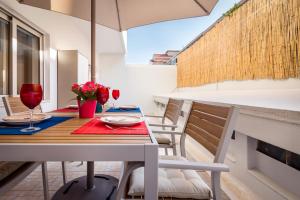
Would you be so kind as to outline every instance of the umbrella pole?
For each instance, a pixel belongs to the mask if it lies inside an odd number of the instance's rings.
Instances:
[[[96,15],[96,0],[91,0],[91,80],[94,81],[95,81],[95,72],[96,56],[95,58],[96,52],[96,23],[95,19]],[[87,171],[86,188],[87,190],[91,190],[95,187],[94,182],[94,162],[92,161],[88,161],[87,164]]]
[[[95,81],[96,77],[95,75],[96,63],[96,0],[91,0],[91,80],[94,81]]]

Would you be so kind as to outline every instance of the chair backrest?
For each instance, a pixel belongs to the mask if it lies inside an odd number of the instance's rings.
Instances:
[[[5,108],[7,115],[10,115],[22,112],[26,112],[30,110],[22,103],[20,97],[5,96],[3,97],[2,97]],[[37,111],[41,112],[41,108],[39,104],[34,110],[39,110]]]
[[[164,114],[164,118],[168,118],[173,124],[177,124],[177,122],[180,116],[182,108],[184,101],[185,100],[179,100],[170,98],[166,107],[165,113]]]
[[[181,147],[182,155],[185,156],[185,150],[184,145],[185,141],[185,134],[187,134],[198,142],[215,156],[214,162],[224,162],[225,156],[230,140],[231,136],[233,132],[238,113],[238,109],[234,107],[230,107],[220,106],[197,102],[193,102],[184,130],[184,133],[181,138]]]

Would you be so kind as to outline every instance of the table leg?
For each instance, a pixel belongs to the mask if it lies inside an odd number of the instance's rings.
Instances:
[[[87,164],[87,173],[86,184],[86,188],[87,190],[91,190],[95,188],[94,181],[94,162],[92,161],[88,161]]]
[[[145,200],[151,200],[158,199],[158,145],[156,144],[149,144],[145,145],[145,163],[144,180],[145,190],[144,192],[145,196]]]
[[[62,165],[62,167],[63,181],[64,186],[67,182],[66,173],[66,165],[65,161],[62,161],[61,163]]]
[[[48,177],[47,164],[46,162],[42,162],[42,168],[43,184],[44,200],[48,200],[50,199],[49,192]]]

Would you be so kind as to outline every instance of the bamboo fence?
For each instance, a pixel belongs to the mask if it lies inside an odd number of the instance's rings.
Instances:
[[[219,21],[207,32],[203,35],[190,46],[178,55],[177,62],[178,69],[177,78],[177,87],[184,87],[198,86],[202,85],[230,80],[280,79],[295,78],[300,78],[300,0],[249,0],[236,10],[232,12],[230,16],[225,16]]]

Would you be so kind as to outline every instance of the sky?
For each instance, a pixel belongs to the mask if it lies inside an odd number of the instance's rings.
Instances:
[[[228,10],[234,6],[234,4],[239,2],[239,0],[220,0],[209,16],[192,18],[188,19],[178,20],[165,22],[129,29],[127,33],[127,49],[126,62],[130,64],[147,64],[152,57],[153,53],[163,53],[167,50],[180,50],[204,31],[219,18]]]

